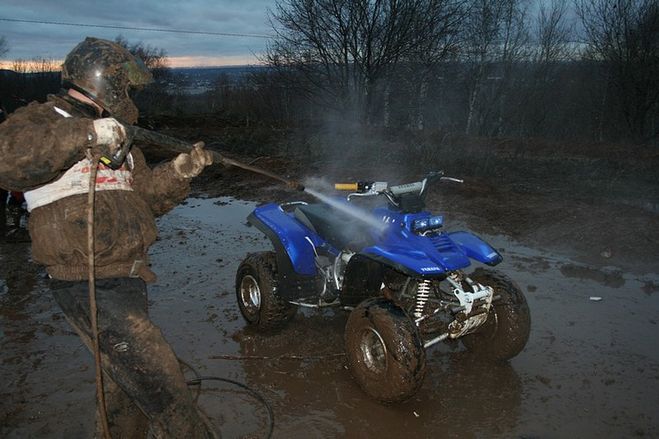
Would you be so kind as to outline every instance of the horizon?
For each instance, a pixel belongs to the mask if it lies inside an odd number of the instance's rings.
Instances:
[[[29,69],[24,72],[27,73],[33,73],[42,72],[44,71],[38,67],[43,65],[42,61],[56,68],[46,71],[51,72],[57,72],[61,70],[61,65],[64,60],[40,59],[18,59],[14,60],[0,60],[0,70],[16,71],[14,68],[17,62],[25,63]],[[168,63],[166,68],[175,69],[197,69],[230,68],[240,68],[265,67],[268,65],[261,63],[251,63],[235,64],[202,64],[176,64]],[[30,69],[31,65],[35,68]]]

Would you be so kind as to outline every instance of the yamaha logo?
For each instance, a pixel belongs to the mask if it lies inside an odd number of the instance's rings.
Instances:
[[[429,272],[440,271],[440,268],[436,266],[432,266],[434,267],[421,267],[421,271],[425,272]]]

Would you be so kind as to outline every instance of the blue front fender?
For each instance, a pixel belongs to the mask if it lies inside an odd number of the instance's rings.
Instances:
[[[468,232],[462,231],[458,232],[447,233],[448,235],[453,242],[461,249],[464,254],[470,258],[491,266],[497,265],[504,259],[496,250],[483,240]]]
[[[448,272],[464,268],[470,265],[469,259],[463,250],[450,240],[448,236],[444,234],[438,235],[433,238],[418,235],[405,229],[394,226],[390,226],[378,244],[361,250],[363,254],[395,268],[404,273],[414,276],[442,276]]]
[[[489,265],[495,265],[502,261],[501,255],[488,244],[479,238],[467,232],[458,232],[436,235],[431,238],[419,236],[404,230],[388,234],[383,243],[363,249],[361,254],[412,276],[444,276],[447,272],[467,268],[470,264],[470,259]]]

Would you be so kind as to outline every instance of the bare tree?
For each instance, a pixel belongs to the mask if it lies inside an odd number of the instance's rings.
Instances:
[[[167,52],[163,49],[159,48],[139,42],[130,43],[127,39],[120,35],[115,38],[115,42],[128,50],[134,55],[143,61],[145,65],[151,72],[154,78],[154,82],[146,88],[135,93],[133,97],[139,107],[142,114],[156,113],[159,111],[163,111],[172,107],[171,84],[177,82],[168,66]]]
[[[568,7],[567,0],[552,0],[548,3],[541,3],[535,21],[531,43],[532,50],[528,78],[522,91],[521,103],[518,107],[518,127],[520,135],[538,135],[549,122],[548,117],[559,114],[557,96],[561,89],[559,82],[561,72],[569,61],[574,60],[575,52],[573,42],[572,24],[568,19]]]
[[[59,71],[59,65],[55,60],[43,58],[33,58],[29,60],[23,59],[15,59],[12,63],[12,70],[17,73],[24,74],[28,73],[36,75],[52,73]]]
[[[649,124],[659,115],[659,2],[655,0],[577,0],[577,11],[584,28],[591,59],[601,63],[607,76],[607,86],[612,92],[612,100],[620,109],[630,137],[638,141],[643,141],[657,136],[657,129]]]
[[[148,69],[153,70],[164,69],[168,67],[167,53],[164,49],[155,47],[150,45],[146,45],[142,42],[129,43],[127,39],[120,35],[115,38],[115,42],[130,51],[134,55],[140,58],[144,63]]]
[[[425,110],[429,89],[437,76],[437,69],[444,61],[455,58],[459,51],[460,35],[461,26],[468,13],[468,2],[455,2],[449,5],[442,2],[419,2],[417,16],[420,21],[413,27],[424,30],[416,41],[407,66],[409,67],[407,74],[410,82],[416,86],[417,110],[415,125],[417,129],[421,130],[425,128]]]
[[[535,62],[544,66],[571,59],[574,53],[574,50],[569,43],[573,40],[571,25],[567,18],[568,8],[567,0],[552,0],[548,3],[542,2],[536,19],[536,25],[534,42],[536,49],[534,59]]]
[[[465,134],[500,134],[503,127],[503,111],[507,103],[508,93],[512,86],[512,73],[514,65],[528,57],[528,28],[526,10],[523,0],[473,0],[469,17],[464,26],[464,44],[462,58],[465,65],[468,96],[468,106],[465,127]]]
[[[309,95],[338,110],[354,109],[359,118],[366,118],[373,107],[374,94],[380,81],[404,63],[426,62],[435,63],[449,51],[446,46],[452,40],[446,35],[455,31],[463,0],[282,0],[277,2],[271,17],[276,37],[268,49],[265,59],[268,64],[292,73]]]

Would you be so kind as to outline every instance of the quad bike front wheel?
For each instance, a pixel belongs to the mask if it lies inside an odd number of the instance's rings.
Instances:
[[[512,358],[522,351],[528,340],[530,332],[530,311],[523,293],[516,283],[506,276],[493,270],[478,268],[470,277],[473,281],[493,288],[495,300],[493,302],[486,321],[475,332],[462,337],[463,344],[471,351],[483,358],[496,361],[505,361]]]
[[[272,331],[280,328],[288,322],[294,315],[297,308],[278,296],[277,295],[276,258],[274,252],[260,252],[248,256],[239,266],[236,277],[236,289],[237,301],[241,312],[247,323],[254,326],[261,331]]]
[[[351,312],[346,326],[345,343],[347,362],[352,375],[367,394],[381,402],[390,403],[402,401],[414,395],[421,385],[425,374],[425,352],[421,338],[414,323],[401,308],[385,298],[372,298],[364,301]]]

